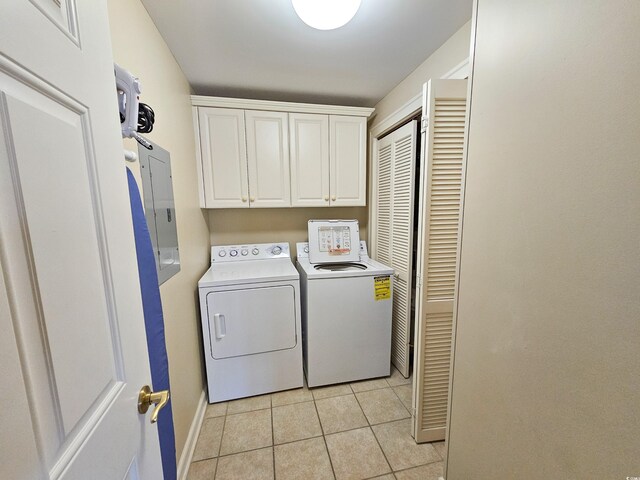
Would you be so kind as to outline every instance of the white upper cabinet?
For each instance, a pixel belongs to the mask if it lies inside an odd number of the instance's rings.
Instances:
[[[329,119],[330,127],[330,200],[332,206],[366,206],[366,118],[362,117],[330,115]]]
[[[249,202],[251,207],[291,207],[290,186],[288,120],[288,113],[263,111],[245,111],[247,150],[247,158],[249,178]]]
[[[329,115],[292,113],[289,116],[289,121],[291,144],[291,180],[292,206],[303,207],[330,206],[329,165]]]
[[[291,144],[291,152],[292,206],[364,206],[366,202],[365,184],[366,180],[366,117],[331,115],[289,113]]]
[[[201,208],[215,208],[349,206],[366,206],[366,122],[373,109],[367,108],[304,104],[210,97],[192,96],[198,151]]]
[[[248,178],[244,110],[216,108],[200,108],[198,112],[202,178],[202,186],[203,194],[200,199],[204,201],[203,207],[210,208],[247,208],[249,204]]]

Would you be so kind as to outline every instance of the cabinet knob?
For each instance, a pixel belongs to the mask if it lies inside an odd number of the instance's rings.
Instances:
[[[336,201],[336,196],[332,196],[331,200],[334,201]]]
[[[255,202],[255,197],[250,197],[250,202]]]
[[[325,196],[324,199],[325,201],[329,201],[329,196]]]
[[[242,196],[244,197],[242,197],[242,202],[246,202],[247,201],[247,197]]]

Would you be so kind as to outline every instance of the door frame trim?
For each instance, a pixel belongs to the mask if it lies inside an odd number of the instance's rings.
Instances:
[[[392,113],[379,122],[373,124],[369,129],[369,139],[368,143],[369,151],[369,162],[368,166],[369,176],[368,188],[369,222],[367,239],[372,258],[374,258],[377,252],[377,247],[373,233],[376,228],[375,220],[376,216],[376,209],[374,199],[374,194],[377,190],[377,168],[378,162],[377,145],[380,138],[389,133],[421,112],[423,99],[422,86],[420,84],[420,92],[406,102]],[[441,78],[446,79],[462,79],[467,78],[470,74],[470,59],[468,57],[443,75]],[[430,80],[426,78],[425,83]]]

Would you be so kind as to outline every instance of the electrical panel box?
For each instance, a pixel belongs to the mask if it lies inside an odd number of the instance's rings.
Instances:
[[[155,254],[159,283],[160,285],[180,271],[180,264],[174,200],[169,152],[151,142],[154,149],[150,150],[140,145],[138,147],[138,154],[141,170],[145,214]]]

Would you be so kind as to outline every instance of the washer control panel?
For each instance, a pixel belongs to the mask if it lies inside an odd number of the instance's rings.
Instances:
[[[288,243],[285,242],[281,243],[255,244],[238,245],[211,246],[211,263],[239,261],[262,260],[278,258],[290,258],[290,251]]]
[[[309,242],[297,242],[296,245],[296,251],[297,257],[302,258],[309,258]],[[368,257],[368,251],[366,241],[362,240],[360,242],[360,254],[361,258]]]

